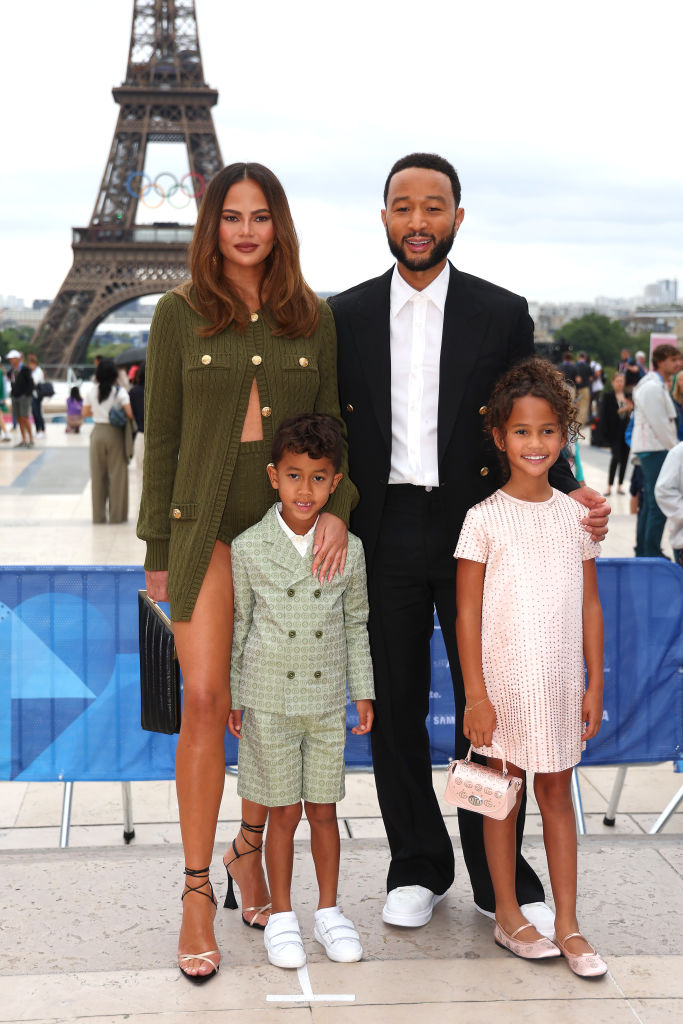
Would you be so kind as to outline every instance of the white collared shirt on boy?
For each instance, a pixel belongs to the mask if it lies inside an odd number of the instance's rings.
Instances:
[[[283,504],[279,501],[276,505],[276,512],[278,521],[281,527],[293,544],[302,558],[306,557],[310,550],[313,542],[314,535],[318,520],[318,517],[309,531],[304,535],[298,535],[290,528],[284,520],[281,513]]]

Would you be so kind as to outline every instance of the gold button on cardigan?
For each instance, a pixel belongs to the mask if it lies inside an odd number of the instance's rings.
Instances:
[[[262,420],[265,443],[264,472],[274,431],[284,418],[306,412],[322,412],[336,417],[344,433],[343,478],[325,508],[348,524],[350,512],[359,498],[349,478],[345,428],[339,411],[336,366],[336,337],[332,315],[326,303],[320,300],[320,322],[310,338],[291,339],[273,336],[267,311],[255,314],[243,332],[231,329],[206,338],[197,332],[208,325],[179,293],[169,292],[158,301],[150,331],[146,369],[145,406],[145,455],[142,498],[137,533],[147,543],[146,570],[168,570],[172,620],[189,621],[207,568],[229,493],[252,383],[258,373],[259,405],[271,409],[271,416]],[[251,357],[260,354],[262,362],[256,370]],[[309,365],[304,368],[298,363],[303,351]],[[173,517],[175,507],[184,510],[180,520]]]

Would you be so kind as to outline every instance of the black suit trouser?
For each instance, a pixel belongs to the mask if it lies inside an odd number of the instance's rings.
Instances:
[[[379,538],[369,569],[368,580],[370,610],[369,631],[375,678],[375,719],[372,732],[373,763],[379,801],[392,855],[386,889],[418,883],[441,895],[454,880],[454,852],[432,784],[429,738],[425,720],[429,711],[430,673],[430,640],[433,630],[434,605],[441,625],[453,681],[456,713],[455,757],[463,757],[469,746],[461,730],[465,699],[456,643],[456,561],[453,557],[452,531],[442,528],[447,519],[446,490],[405,485],[389,485]],[[464,857],[477,906],[492,912],[496,906],[484,850],[482,817],[474,812],[458,811],[459,829]],[[527,799],[524,794],[517,825],[517,896],[521,904],[545,899],[541,882],[520,853]]]

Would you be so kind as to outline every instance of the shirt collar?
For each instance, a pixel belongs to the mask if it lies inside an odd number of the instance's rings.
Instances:
[[[430,300],[437,308],[442,315],[444,314],[446,297],[448,289],[450,274],[450,265],[448,260],[441,273],[423,291],[417,291],[402,277],[396,264],[392,275],[390,295],[390,302],[391,316],[396,317],[416,293]]]
[[[308,547],[312,541],[318,521],[318,517],[308,532],[304,535],[296,534],[287,524],[281,515],[282,503],[278,502],[275,507],[277,518],[280,525],[283,530],[288,537],[295,545],[299,549]]]

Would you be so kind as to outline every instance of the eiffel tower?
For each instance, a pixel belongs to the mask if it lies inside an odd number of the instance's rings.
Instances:
[[[139,297],[169,290],[187,277],[186,252],[193,228],[164,220],[146,226],[135,223],[140,198],[150,207],[161,206],[166,199],[172,210],[193,201],[199,203],[206,185],[223,163],[210,109],[218,102],[218,92],[205,83],[198,38],[194,0],[135,0],[126,81],[111,91],[120,108],[112,145],[89,226],[73,229],[73,265],[32,340],[41,346],[42,362],[64,369],[71,363],[82,362],[95,327],[118,307]],[[190,173],[179,179],[164,171],[152,180],[144,172],[148,143],[185,143]]]

